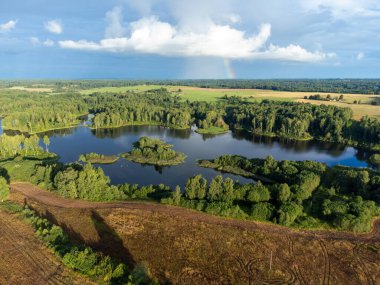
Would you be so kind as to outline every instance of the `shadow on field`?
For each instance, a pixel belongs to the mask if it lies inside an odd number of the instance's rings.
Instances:
[[[105,252],[113,257],[118,259],[122,261],[130,267],[133,268],[135,267],[136,263],[132,255],[129,251],[124,245],[122,240],[119,236],[105,221],[95,210],[91,210],[91,218],[93,222],[95,228],[98,234],[99,238],[96,242],[91,245],[94,249],[99,249],[103,252]]]
[[[78,232],[68,225],[57,220],[53,213],[49,211],[45,211],[43,215],[48,220],[52,223],[60,226],[70,237],[70,238],[79,243],[87,245],[94,249],[95,251],[99,251],[114,258],[123,262],[131,269],[135,268],[136,263],[132,255],[129,251],[124,245],[122,239],[118,235],[105,221],[95,210],[91,210],[88,214],[89,214],[92,221],[95,229],[97,233],[97,237],[92,240],[87,240]]]

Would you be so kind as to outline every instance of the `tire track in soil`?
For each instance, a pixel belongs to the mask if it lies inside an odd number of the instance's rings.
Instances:
[[[27,259],[31,263],[35,265],[37,270],[40,272],[41,276],[43,276],[49,284],[56,285],[62,284],[65,285],[69,285],[63,281],[58,279],[54,273],[58,270],[50,269],[49,266],[43,261],[50,260],[49,257],[43,254],[40,255],[35,253],[34,249],[24,247],[24,246],[20,245],[20,243],[17,243],[18,247],[16,247],[16,251],[18,252]],[[17,241],[20,236],[16,231],[12,230],[8,227],[9,232],[11,232],[13,238],[15,236]],[[11,243],[13,239],[11,240],[8,238]]]
[[[376,281],[374,280],[367,267],[364,261],[362,260],[360,251],[362,244],[355,244],[353,251],[355,259],[364,274],[365,277],[367,281],[367,284],[372,285],[376,285]]]
[[[283,266],[282,265],[280,260],[278,263],[281,268],[281,271],[287,273],[285,278],[277,277],[259,277],[259,272],[258,265],[269,261],[261,258],[257,258],[249,257],[248,259],[240,256],[235,256],[234,258],[238,264],[241,271],[245,278],[248,282],[247,284],[251,285],[262,284],[295,284],[297,280],[297,277],[293,270],[292,270]]]
[[[18,253],[25,258],[31,266],[35,268],[40,274],[39,274],[48,284],[55,285],[70,285],[64,281],[57,278],[57,270],[60,266],[59,264],[56,268],[52,268],[52,265],[50,265],[45,261],[52,261],[49,257],[34,246],[30,247],[26,247],[23,243],[18,241],[24,240],[23,239],[22,235],[16,230],[1,221],[0,220],[0,225],[2,237],[7,240],[10,246],[13,246],[9,251],[16,253]]]
[[[290,236],[286,236],[286,239],[288,243],[288,250],[292,260],[292,263],[293,271],[297,281],[301,284],[307,284],[304,277],[303,276],[298,264],[296,262],[296,258],[294,252],[294,243],[291,238]]]
[[[327,248],[325,243],[323,240],[319,239],[318,241],[322,250],[323,255],[324,259],[324,273],[322,285],[328,285],[330,284],[331,272],[331,267],[330,260]]]

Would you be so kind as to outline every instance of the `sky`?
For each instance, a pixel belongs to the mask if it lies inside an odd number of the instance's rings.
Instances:
[[[0,78],[5,79],[71,79],[102,78],[129,79],[203,79],[226,78],[261,79],[284,78],[380,78],[380,0],[268,0],[264,1],[250,0],[69,0],[62,1],[50,0],[0,0]]]

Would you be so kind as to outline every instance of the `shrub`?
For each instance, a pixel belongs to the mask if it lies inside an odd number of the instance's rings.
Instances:
[[[268,221],[272,219],[274,212],[275,208],[272,204],[264,202],[259,203],[255,204],[252,207],[251,216],[253,219],[263,221]]]
[[[247,200],[254,203],[269,201],[270,197],[270,193],[267,187],[262,184],[261,181],[259,181],[251,187],[251,188],[248,192],[247,196]]]
[[[302,212],[304,208],[300,205],[294,202],[289,202],[284,204],[280,207],[280,208],[278,212],[278,223],[286,226],[290,226]]]

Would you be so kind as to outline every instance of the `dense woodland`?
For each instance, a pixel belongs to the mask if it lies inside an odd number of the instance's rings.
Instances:
[[[88,113],[88,109],[82,98],[75,94],[68,93],[60,94],[52,94],[28,92],[17,90],[9,90],[5,92],[3,90],[0,95],[0,117],[3,117],[2,123],[4,129],[18,130],[22,132],[35,133],[53,129],[62,128],[75,125],[79,122],[78,117]]]
[[[165,89],[150,90],[143,94],[129,92],[125,94],[94,94],[85,99],[89,107],[91,113],[95,114],[93,121],[93,127],[98,128],[121,127],[119,126],[139,124],[162,125],[168,127],[182,129],[189,128],[192,122],[190,105],[181,102],[178,97],[170,95]]]

